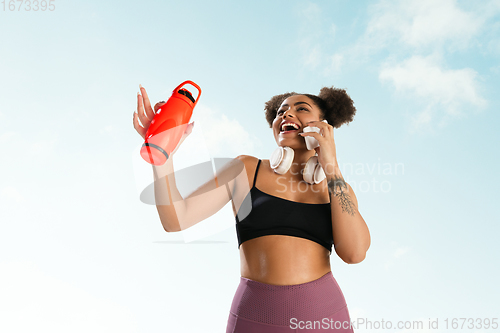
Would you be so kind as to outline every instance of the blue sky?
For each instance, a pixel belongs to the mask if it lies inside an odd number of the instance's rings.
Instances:
[[[224,331],[232,298],[239,281],[239,256],[232,212],[229,205],[206,221],[182,233],[165,234],[154,206],[139,201],[139,194],[152,178],[151,168],[137,154],[142,141],[131,125],[139,83],[145,86],[153,102],[168,98],[173,88],[186,79],[195,81],[204,90],[193,116],[196,127],[173,158],[177,170],[216,158],[247,154],[268,160],[276,144],[264,116],[263,106],[273,95],[291,91],[317,94],[324,85],[346,88],[358,108],[354,122],[335,130],[337,155],[343,175],[358,195],[359,209],[371,231],[372,244],[364,262],[351,266],[332,255],[332,270],[344,293],[353,319],[404,321],[439,319],[439,329],[407,329],[394,332],[444,332],[445,318],[493,318],[499,314],[498,218],[494,211],[500,183],[496,174],[499,115],[500,65],[500,1],[346,1],[158,2],[104,1],[56,2],[53,12],[0,9],[0,242],[0,330],[11,332],[105,332]],[[192,189],[180,182],[181,194]],[[359,331],[376,332],[359,326]]]

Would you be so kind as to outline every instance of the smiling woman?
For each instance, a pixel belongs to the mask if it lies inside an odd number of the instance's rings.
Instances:
[[[235,217],[241,265],[241,278],[230,309],[226,333],[266,332],[294,332],[299,329],[306,329],[310,332],[321,332],[325,329],[334,329],[338,332],[352,332],[346,301],[331,271],[330,258],[333,245],[337,255],[348,264],[362,262],[370,245],[369,231],[359,212],[356,197],[351,188],[343,179],[337,162],[333,130],[352,120],[356,110],[351,99],[344,90],[324,87],[318,95],[290,93],[274,96],[265,106],[266,117],[277,143],[277,149],[269,161],[246,155],[240,155],[217,173],[213,180],[204,184],[184,200],[175,185],[172,157],[161,167],[153,166],[155,177],[155,195],[162,198],[162,205],[156,204],[165,231],[172,232],[183,230],[209,217],[231,200]],[[134,114],[134,126],[141,136],[154,115],[145,90],[141,86],[142,96],[138,95],[138,114]],[[314,148],[307,144],[305,138],[316,141]],[[188,127],[183,138],[189,134],[192,127]],[[138,117],[145,126],[138,124]]]

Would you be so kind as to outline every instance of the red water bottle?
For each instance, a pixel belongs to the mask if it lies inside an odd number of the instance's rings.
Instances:
[[[185,81],[175,88],[172,95],[164,105],[163,104],[154,117],[146,133],[145,141],[141,149],[140,153],[144,160],[153,165],[163,165],[177,146],[181,138],[192,115],[193,110],[199,100],[201,93],[200,87],[192,81]],[[190,84],[198,89],[198,97],[194,100],[190,91],[180,88],[187,84]]]

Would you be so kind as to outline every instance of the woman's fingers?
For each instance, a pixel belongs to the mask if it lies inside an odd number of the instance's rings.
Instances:
[[[319,138],[323,138],[323,136],[319,133],[313,131],[311,132],[305,132],[297,133],[303,137],[310,136],[318,140]]]
[[[150,121],[154,118],[155,113],[152,108],[151,105],[149,98],[145,89],[145,88],[140,85],[139,85],[143,99],[146,116]]]
[[[139,123],[138,118],[138,114],[135,112],[134,111],[133,118],[133,124],[135,129],[143,139],[145,139],[146,131],[146,129],[142,127]]]
[[[157,103],[156,103],[154,107],[154,109],[155,115],[161,107],[166,103],[165,101],[161,101]]]
[[[154,111],[151,104],[145,88],[140,85],[139,84],[140,90],[137,95],[137,112],[138,113],[134,112],[133,121],[134,127],[141,137],[145,138],[148,129],[157,111],[165,102],[163,101],[156,103]]]
[[[146,116],[143,104],[143,98],[141,94],[139,92],[137,96],[137,100],[138,106],[137,104],[138,117],[143,126],[146,130],[148,129],[151,122],[151,120]]]
[[[190,133],[191,135],[192,129],[194,126],[194,121],[188,125],[185,132],[185,136],[188,136]]]

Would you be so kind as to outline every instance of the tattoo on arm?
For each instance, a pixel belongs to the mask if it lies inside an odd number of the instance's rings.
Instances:
[[[346,212],[351,215],[355,215],[356,208],[348,193],[348,187],[343,178],[339,177],[336,177],[328,181],[328,189],[331,197],[332,193],[334,197],[338,197],[342,208],[342,212]]]

